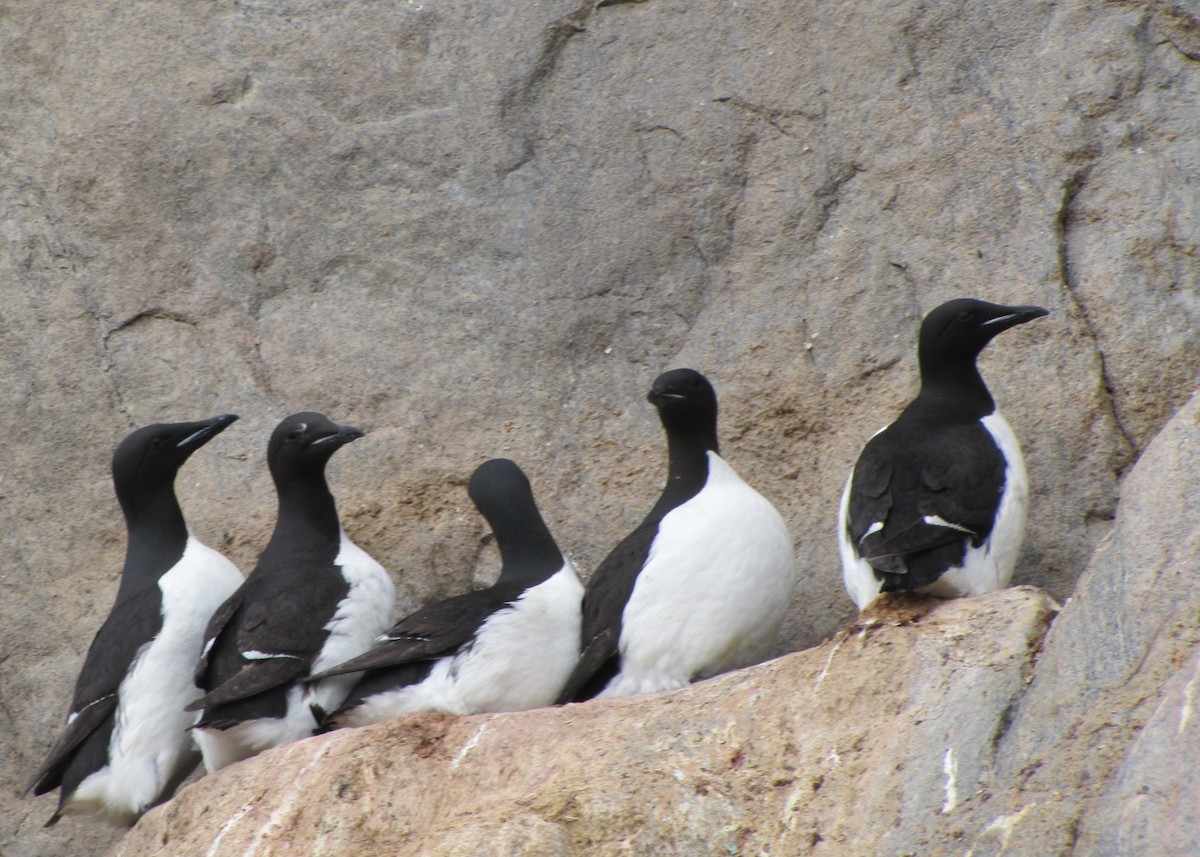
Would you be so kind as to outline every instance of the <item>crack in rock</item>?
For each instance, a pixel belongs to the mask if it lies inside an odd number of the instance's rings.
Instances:
[[[1121,455],[1117,469],[1118,476],[1133,462],[1137,447],[1121,418],[1113,384],[1095,324],[1090,318],[1086,304],[1076,290],[1072,271],[1069,246],[1073,219],[1074,204],[1090,173],[1093,165],[1089,164],[1071,175],[1064,184],[1062,198],[1057,215],[1055,226],[1058,240],[1058,260],[1059,272],[1065,295],[1081,320],[1088,336],[1093,344],[1099,365],[1101,382],[1109,414],[1126,447]]]
[[[536,101],[546,82],[552,74],[567,43],[571,37],[586,30],[585,22],[593,11],[593,5],[589,0],[564,17],[549,24],[543,32],[541,51],[531,70],[508,87],[500,102],[499,111],[501,120],[516,109],[527,108]]]
[[[832,174],[821,187],[814,192],[814,197],[818,204],[819,208],[814,231],[814,236],[820,234],[838,206],[842,187],[865,169],[860,165],[855,163],[849,163],[837,164],[832,165]]]
[[[800,139],[797,135],[782,125],[780,120],[792,118],[799,118],[813,122],[820,122],[825,116],[825,110],[812,111],[800,109],[776,108],[757,104],[747,101],[736,96],[721,96],[712,100],[716,103],[727,104],[747,112],[761,119],[783,135],[795,139]]]
[[[139,311],[124,321],[120,322],[105,333],[102,338],[103,345],[107,349],[109,340],[114,334],[128,329],[144,321],[151,320],[161,320],[179,323],[195,327],[197,322],[184,314],[160,308],[152,308],[145,310]]]

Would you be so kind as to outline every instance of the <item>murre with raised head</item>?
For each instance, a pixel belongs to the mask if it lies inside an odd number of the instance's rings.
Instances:
[[[394,585],[384,568],[348,538],[341,527],[335,502],[326,482],[325,467],[336,449],[364,435],[360,429],[337,425],[320,413],[304,412],[284,418],[270,437],[267,458],[278,496],[279,511],[275,529],[256,566],[241,588],[222,604],[209,625],[203,652],[196,669],[196,682],[206,694],[189,708],[204,711],[194,731],[208,770],[214,770],[274,746],[311,735],[316,724],[311,710],[337,710],[356,679],[352,676],[338,676],[307,683],[308,677],[365,652],[393,620]]]
[[[946,597],[977,595],[1008,586],[1020,551],[1028,503],[1028,483],[1021,451],[1013,431],[998,410],[975,364],[979,353],[998,333],[1049,314],[1037,306],[1004,306],[973,299],[956,299],[930,310],[920,326],[918,347],[921,387],[918,395],[895,420],[868,440],[844,488],[838,519],[839,544],[845,588],[861,611],[882,592],[915,592]]]
[[[560,695],[560,702],[619,696],[677,688],[706,677],[757,662],[768,655],[786,612],[797,574],[793,542],[778,510],[737,475],[718,453],[717,400],[712,384],[698,371],[677,368],[656,378],[647,399],[656,407],[668,440],[668,474],[664,491],[643,521],[610,552],[588,581],[584,597],[580,660]]]
[[[199,695],[191,679],[207,624],[221,603],[242,584],[242,575],[230,560],[197,540],[187,526],[173,487],[176,475],[189,456],[238,419],[230,413],[202,421],[150,425],[133,432],[118,445],[112,460],[113,483],[127,526],[127,547],[120,585],[112,609],[91,644],[77,681],[66,727],[29,786],[37,795],[60,788],[59,807],[45,826],[54,825],[64,813],[91,812],[120,824],[132,824],[145,810],[168,799],[199,761],[189,729],[197,718],[183,709]]]

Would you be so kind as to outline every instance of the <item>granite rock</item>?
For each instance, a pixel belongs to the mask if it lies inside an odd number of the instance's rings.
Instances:
[[[463,855],[511,853],[532,855],[907,853],[977,789],[1012,699],[1024,688],[1052,611],[1045,596],[1031,588],[1015,588],[977,599],[943,602],[916,619],[848,629],[823,645],[672,692],[511,714],[473,716],[413,715],[298,742],[211,774],[149,814],[110,852],[111,857],[144,857],[159,853],[273,856],[302,853]]]
[[[15,795],[53,741],[88,643],[114,596],[124,539],[106,468],[114,444],[139,424],[235,412],[243,418],[182,470],[179,494],[194,531],[249,571],[273,524],[274,498],[264,464],[266,437],[282,415],[310,408],[369,430],[330,470],[348,532],[394,573],[400,610],[491,580],[498,566],[463,486],[479,461],[503,454],[526,468],[553,532],[586,573],[643,514],[659,491],[665,450],[645,389],[661,369],[690,364],[712,377],[721,399],[723,451],[742,475],[780,506],[795,536],[803,575],[778,651],[818,645],[854,618],[840,584],[831,511],[859,447],[915,391],[914,331],[922,313],[959,294],[1047,306],[1054,314],[993,344],[982,360],[985,377],[1024,445],[1032,483],[1032,516],[1017,579],[1065,600],[1113,524],[1124,472],[1194,389],[1200,357],[1197,293],[1200,15],[1181,2],[888,3],[538,2],[506,5],[472,0],[386,4],[310,0],[144,4],[66,0],[0,9],[0,377],[6,441],[0,454],[0,717],[0,784]],[[0,850],[13,857],[98,853],[119,834],[83,818],[41,831],[51,801],[12,798],[0,812]]]

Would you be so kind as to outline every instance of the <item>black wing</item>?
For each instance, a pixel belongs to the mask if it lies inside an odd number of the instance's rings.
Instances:
[[[212,722],[213,707],[245,699],[284,686],[297,679],[306,676],[328,635],[325,626],[350,588],[337,570],[329,574],[299,582],[284,575],[252,576],[231,599],[240,599],[230,613],[228,601],[217,614],[229,616],[213,637],[213,642],[202,664],[203,688],[209,692],[186,708],[190,711],[205,709],[203,722]],[[218,624],[215,616],[209,630]]]
[[[210,667],[214,648],[223,631],[233,618],[242,603],[244,586],[238,588],[217,610],[210,618],[205,633],[202,651],[194,672],[194,684],[201,689],[205,689],[214,677],[210,675]]]
[[[862,557],[884,576],[906,575],[912,578],[897,588],[917,588],[933,581],[948,567],[960,561],[968,544],[978,546],[989,536],[1005,483],[1005,462],[992,437],[978,420],[946,426],[897,423],[870,439],[854,470],[848,514],[849,536]]]
[[[115,712],[118,702],[118,690],[140,649],[157,635],[162,626],[161,593],[157,584],[151,584],[116,604],[91,643],[76,684],[70,711],[72,718],[27,787],[39,795],[60,786],[64,772],[80,746],[93,732],[105,726]]]
[[[523,591],[519,586],[495,586],[452,597],[424,607],[396,623],[371,650],[349,661],[313,676],[313,681],[333,676],[370,669],[396,666],[411,662],[436,658],[451,654],[470,640],[491,615],[512,603]]]
[[[649,553],[651,545],[658,532],[659,517],[652,517],[644,522],[613,549],[588,580],[582,603],[581,657],[558,698],[557,704],[590,699],[600,693],[620,668],[619,644],[624,610]]]

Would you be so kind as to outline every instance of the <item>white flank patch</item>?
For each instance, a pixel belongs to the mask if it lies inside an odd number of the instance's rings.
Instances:
[[[623,612],[620,644],[623,668],[599,696],[620,696],[678,688],[696,680],[761,661],[770,653],[789,602],[797,576],[794,548],[787,526],[773,505],[744,482],[720,456],[710,451],[708,479],[699,493],[664,516],[650,552]]]
[[[1000,412],[996,411],[981,420],[981,425],[990,433],[1006,461],[1005,483],[992,532],[981,546],[967,548],[962,565],[948,570],[937,581],[920,591],[940,597],[969,597],[999,590],[1009,585],[1022,545],[1028,505],[1028,482],[1022,455],[1016,437]]]
[[[861,557],[851,541],[848,531],[848,513],[853,471],[846,481],[839,508],[838,521],[839,552],[842,568],[844,586],[860,612],[879,595],[882,585],[869,563]],[[882,521],[872,526],[871,531],[882,528]]]
[[[382,566],[354,543],[342,532],[339,554],[334,560],[350,587],[335,613],[324,627],[330,633],[311,669],[314,674],[339,665],[369,650],[377,639],[392,625],[394,618],[394,588],[390,577]],[[313,703],[328,712],[335,711],[343,702],[359,677],[352,674],[331,677],[306,688],[301,703],[306,710]]]
[[[90,812],[127,824],[163,797],[164,788],[177,776],[191,749],[190,729],[199,715],[182,710],[201,694],[193,682],[193,672],[203,645],[206,626],[213,613],[242,583],[242,575],[229,560],[189,535],[181,560],[159,579],[164,621],[158,636],[141,647],[118,691],[119,699],[109,750],[109,764],[84,780],[63,809],[67,812]]]
[[[303,703],[303,694],[299,685],[293,685],[287,691],[287,710],[285,716],[280,718],[262,718],[244,721],[226,729],[207,728],[194,730],[194,737],[201,751],[206,770],[212,772],[238,761],[248,758],[266,749],[310,737],[317,725],[307,705]]]
[[[953,811],[958,804],[957,787],[956,781],[958,769],[958,765],[954,755],[953,748],[948,748],[943,759],[943,771],[947,778],[945,786],[945,800],[941,810],[943,814]]]
[[[340,664],[367,651],[392,623],[394,607],[394,587],[385,569],[342,532],[339,552],[335,560],[350,588],[325,628],[330,634],[309,672],[316,673]],[[356,673],[325,679],[311,686],[294,685],[288,689],[286,714],[280,718],[263,718],[245,721],[227,729],[196,729],[196,740],[201,749],[206,769],[210,772],[254,755],[266,749],[310,737],[317,724],[309,706],[317,705],[327,712],[337,710],[359,677]],[[246,651],[243,656],[252,659],[292,656]]]

